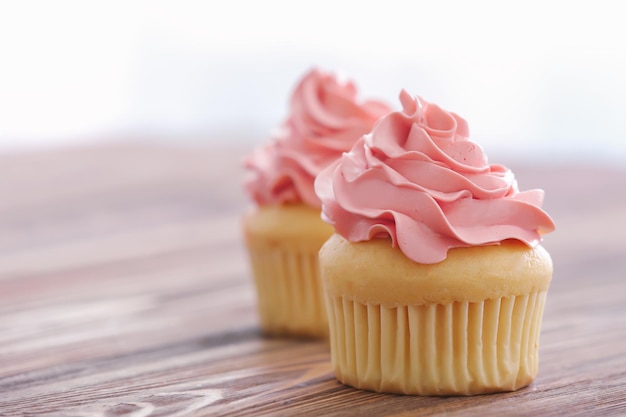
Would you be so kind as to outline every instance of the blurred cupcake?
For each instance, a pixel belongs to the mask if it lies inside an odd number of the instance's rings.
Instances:
[[[325,337],[329,331],[318,273],[318,251],[332,233],[333,228],[320,219],[320,201],[314,191],[314,179],[319,172],[351,148],[356,140],[371,129],[379,118],[391,110],[384,103],[377,101],[357,101],[357,87],[352,82],[339,80],[336,75],[313,68],[297,85],[291,99],[289,116],[268,143],[258,149],[246,159],[244,164],[248,171],[245,188],[255,204],[243,217],[243,228],[256,286],[261,325],[266,334]]]
[[[542,235],[555,229],[552,220],[542,209],[543,190],[519,191],[511,171],[502,166],[489,164],[481,148],[469,140],[468,124],[459,116],[402,91],[400,97],[404,110],[388,114],[347,153],[317,176],[315,188],[322,201],[323,217],[337,231],[320,250],[320,270],[328,308],[332,364],[337,377],[343,383],[359,388],[382,392],[425,395],[466,395],[515,390],[527,385],[535,378],[538,367],[538,344],[543,309],[552,274],[552,263],[549,255],[539,244]]]

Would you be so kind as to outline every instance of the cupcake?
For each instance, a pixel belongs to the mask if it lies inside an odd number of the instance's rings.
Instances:
[[[255,204],[243,217],[243,228],[256,286],[261,328],[267,334],[318,337],[325,337],[329,331],[318,271],[318,253],[321,246],[333,232],[332,227],[320,219],[321,202],[314,192],[314,179],[319,172],[351,148],[355,141],[371,130],[376,121],[391,110],[384,103],[377,101],[357,101],[357,87],[351,81],[342,81],[334,74],[314,69],[305,75],[296,87],[291,98],[290,114],[268,142],[245,159],[244,165],[248,172],[244,187]]]
[[[542,314],[552,274],[552,259],[539,243],[543,234],[554,230],[553,220],[541,209],[543,194],[542,190],[519,191],[513,172],[502,166],[489,164],[481,147],[469,140],[468,124],[460,117],[403,90],[400,95],[403,110],[388,114],[348,152],[320,173],[314,186],[322,202],[322,218],[334,227],[335,233],[322,247],[319,258],[321,275],[329,319],[332,364],[338,380],[353,387],[381,392],[423,395],[467,395],[516,390],[529,384],[536,377],[538,366],[538,346]]]

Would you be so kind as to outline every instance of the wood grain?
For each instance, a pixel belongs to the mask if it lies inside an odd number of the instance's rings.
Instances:
[[[326,342],[272,338],[259,334],[252,283],[240,232],[239,216],[248,203],[240,188],[242,174],[239,161],[245,149],[172,148],[134,144],[116,145],[0,155],[0,416],[141,416],[366,415],[397,416],[536,415],[549,416],[626,415],[626,284],[622,265],[626,256],[626,171],[616,166],[557,164],[531,166],[504,159],[515,170],[521,189],[540,187],[546,189],[546,207],[556,220],[558,230],[544,241],[556,264],[543,323],[539,376],[531,386],[514,393],[469,397],[432,398],[377,394],[344,387],[333,378]]]

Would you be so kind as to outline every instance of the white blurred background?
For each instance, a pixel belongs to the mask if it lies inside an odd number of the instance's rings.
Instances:
[[[8,1],[0,3],[0,151],[83,144],[106,141],[137,140],[171,143],[251,146],[265,140],[271,129],[285,117],[291,90],[302,75],[313,66],[340,72],[357,83],[362,97],[382,98],[399,108],[397,97],[401,87],[460,115],[469,121],[472,138],[488,151],[555,159],[589,158],[620,163],[626,156],[626,27],[618,1],[532,1],[518,2],[456,1],[328,1],[303,2],[268,0],[252,1]]]

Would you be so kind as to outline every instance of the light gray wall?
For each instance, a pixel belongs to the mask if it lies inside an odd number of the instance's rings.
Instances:
[[[341,72],[358,83],[362,96],[383,98],[398,108],[397,96],[402,87],[468,119],[473,139],[489,151],[537,154],[551,157],[594,154],[619,158],[626,156],[626,28],[620,20],[620,10],[607,1],[582,2],[552,1],[512,3],[479,1],[415,2],[321,1],[306,3],[270,0],[266,1],[201,2],[197,1],[167,2],[155,1],[115,2],[41,1],[2,3],[0,7],[0,149],[132,137],[171,141],[236,142],[252,146],[265,140],[270,130],[287,114],[289,94],[301,75],[313,66]]]

